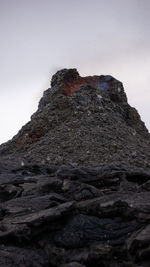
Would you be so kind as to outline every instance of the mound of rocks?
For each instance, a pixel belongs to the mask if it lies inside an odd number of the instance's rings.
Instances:
[[[118,164],[149,168],[150,164],[150,136],[137,111],[128,104],[126,95],[122,83],[109,75],[81,77],[76,69],[64,69],[59,71],[52,77],[51,84],[51,88],[45,91],[39,105],[37,112],[31,117],[31,121],[25,125],[13,139],[0,147],[0,157],[17,157],[23,160],[40,163],[67,164],[78,166],[96,166],[100,164]]]

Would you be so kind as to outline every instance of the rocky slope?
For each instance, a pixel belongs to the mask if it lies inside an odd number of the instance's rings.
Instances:
[[[23,160],[38,162],[48,162],[56,164],[73,164],[77,166],[95,166],[101,164],[109,164],[107,163],[121,164],[149,168],[150,166],[150,151],[149,147],[150,141],[150,136],[145,126],[136,110],[127,103],[127,98],[122,83],[108,75],[86,77],[82,78],[75,69],[65,69],[57,72],[52,78],[51,88],[45,91],[43,97],[40,101],[37,112],[31,117],[31,121],[25,125],[11,141],[1,146],[0,151],[1,156],[17,157]]]
[[[0,267],[117,267],[150,267],[150,151],[149,147],[150,139],[149,134],[137,111],[128,104],[122,83],[110,76],[104,76],[80,77],[75,69],[69,70],[65,69],[58,72],[52,77],[51,88],[46,90],[39,104],[37,112],[31,117],[31,121],[23,127],[13,139],[0,146]]]

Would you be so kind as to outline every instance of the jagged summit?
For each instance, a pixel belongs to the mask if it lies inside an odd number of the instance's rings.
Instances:
[[[41,100],[39,104],[39,108],[41,108],[45,105],[49,103],[49,97],[53,94],[57,92],[67,96],[71,95],[74,91],[78,90],[81,86],[86,86],[88,85],[97,89],[97,94],[98,92],[105,96],[110,97],[111,100],[116,101],[127,101],[126,95],[124,92],[122,83],[118,81],[111,76],[109,75],[93,76],[81,77],[77,71],[76,69],[62,69],[52,76],[51,83],[51,88],[50,88],[44,92],[43,98]]]
[[[76,69],[63,69],[54,74],[51,81],[51,87],[45,91],[42,98],[39,103],[38,110],[32,115],[31,119],[18,133],[13,139],[0,147],[0,153],[1,157],[15,157],[36,162],[50,162],[56,164],[69,164],[89,166],[93,166],[107,163],[112,164],[133,165],[139,167],[149,168],[150,156],[150,151],[149,147],[150,141],[150,136],[137,111],[128,104],[126,95],[122,83],[109,75],[81,77]]]

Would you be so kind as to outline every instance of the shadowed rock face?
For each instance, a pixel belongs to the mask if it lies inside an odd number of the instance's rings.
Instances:
[[[13,139],[0,146],[0,267],[7,267],[100,267],[150,267],[150,261],[150,152],[149,145],[150,141],[149,134],[137,111],[128,104],[122,83],[109,75],[81,77],[76,69],[58,71],[52,78],[51,88],[45,91],[36,113],[31,117],[31,121],[25,125]]]
[[[0,157],[18,158],[21,161],[33,161],[39,163],[44,162],[56,164],[72,164],[78,166],[95,166],[101,164],[116,164],[129,165],[139,167],[149,168],[150,156],[150,137],[148,132],[137,111],[128,104],[126,95],[122,83],[109,75],[94,76],[84,77],[80,77],[76,69],[64,69],[59,71],[52,77],[51,84],[51,88],[45,91],[41,100],[40,99],[38,110],[31,116],[31,121],[26,124],[12,140],[7,143],[0,146]]]

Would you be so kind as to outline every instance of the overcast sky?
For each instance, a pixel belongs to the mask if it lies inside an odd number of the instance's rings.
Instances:
[[[58,69],[65,68],[77,68],[81,76],[97,74],[109,74],[122,81],[128,97],[129,104],[137,108],[143,120],[150,130],[150,119],[149,121],[150,107],[149,103],[150,95],[150,87],[149,83],[150,75],[150,0],[0,0],[0,143],[4,142],[13,137],[24,124],[29,121],[31,114],[36,111],[39,100],[42,95],[43,91],[49,87],[51,77]]]

